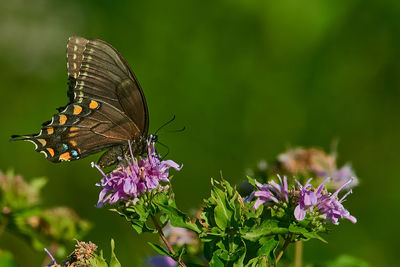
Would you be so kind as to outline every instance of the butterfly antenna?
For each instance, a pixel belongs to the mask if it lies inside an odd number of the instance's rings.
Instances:
[[[170,150],[168,146],[158,141],[158,145],[159,144],[166,148],[167,149],[167,153],[163,156],[161,160],[162,160],[169,154]]]
[[[173,130],[169,131],[170,133],[181,132],[185,131],[186,130],[186,126],[182,127],[182,128],[177,130]]]
[[[155,135],[164,127],[169,124],[173,121],[174,121],[176,116],[174,114],[172,118],[173,119],[171,119],[159,127],[155,133]]]

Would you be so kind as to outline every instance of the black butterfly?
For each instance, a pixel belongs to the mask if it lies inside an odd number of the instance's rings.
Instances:
[[[43,123],[40,133],[28,135],[13,135],[11,141],[24,140],[32,142],[36,145],[35,151],[45,154],[46,158],[53,162],[76,160],[109,148],[100,158],[98,164],[103,167],[109,166],[117,162],[118,156],[125,154],[130,139],[135,155],[145,153],[146,149],[149,121],[148,110],[144,94],[133,72],[119,52],[112,46],[104,41],[96,39],[86,39],[82,37],[73,36],[68,39],[67,50],[67,65],[69,80],[69,87],[68,91],[69,103],[65,106],[58,109],[59,113],[55,114],[50,121]]]

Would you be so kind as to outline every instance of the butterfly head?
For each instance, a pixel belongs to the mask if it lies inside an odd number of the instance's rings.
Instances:
[[[158,140],[158,135],[154,134],[155,135],[150,135],[148,138],[148,142],[151,143],[156,143]]]

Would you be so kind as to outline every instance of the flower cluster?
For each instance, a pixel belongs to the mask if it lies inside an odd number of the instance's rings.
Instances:
[[[299,203],[295,209],[294,213],[297,220],[304,220],[307,211],[311,211],[315,208],[328,220],[335,224],[339,224],[338,219],[344,218],[349,220],[354,223],[357,222],[356,218],[349,213],[341,204],[346,197],[351,193],[351,191],[347,192],[343,197],[339,199],[338,196],[339,192],[349,184],[353,181],[350,180],[345,183],[337,190],[332,194],[328,193],[325,188],[324,191],[324,185],[329,178],[327,178],[319,185],[317,189],[313,188],[310,183],[311,179],[307,181],[306,185],[302,186],[296,179],[296,182],[300,188],[299,195]]]
[[[289,199],[287,179],[285,176],[283,179],[278,175],[279,180],[279,184],[272,180],[267,184],[263,184],[256,182],[256,185],[259,189],[259,191],[254,192],[254,196],[258,198],[254,204],[254,208],[256,209],[261,205],[267,202],[272,202],[277,203],[282,202],[284,201],[288,203]]]
[[[263,204],[267,205],[275,203],[286,202],[290,202],[295,206],[294,213],[295,218],[299,221],[303,220],[306,216],[306,214],[317,210],[319,216],[323,217],[335,224],[339,224],[338,220],[344,218],[356,223],[357,219],[348,212],[342,205],[343,200],[352,192],[348,192],[339,200],[338,195],[340,191],[351,183],[351,180],[341,185],[333,194],[328,192],[325,187],[325,184],[329,178],[324,180],[316,189],[311,184],[311,178],[303,185],[296,180],[297,188],[295,187],[289,191],[286,176],[282,180],[279,175],[279,184],[274,181],[271,181],[267,184],[255,183],[259,190],[254,192],[254,196],[258,198],[252,208],[256,209]]]
[[[158,187],[161,181],[169,183],[169,168],[180,170],[181,168],[178,164],[171,160],[162,161],[160,156],[155,152],[154,143],[148,141],[148,153],[146,157],[137,159],[133,155],[131,145],[129,142],[130,158],[126,156],[121,161],[118,167],[107,175],[100,168],[100,167],[92,163],[92,167],[96,167],[100,171],[103,176],[100,183],[96,185],[102,188],[97,205],[99,207],[106,203],[113,204],[122,200],[130,201],[130,200],[135,202],[141,195]]]
[[[63,266],[68,267],[78,267],[91,266],[93,265],[89,265],[90,260],[96,257],[95,253],[97,249],[97,245],[89,241],[88,243],[86,242],[76,240],[77,243],[76,243],[74,251],[70,254],[67,261],[62,265],[58,264],[55,259],[53,255],[45,248],[44,249],[50,258],[51,262],[50,264],[46,265],[46,267],[59,267]]]

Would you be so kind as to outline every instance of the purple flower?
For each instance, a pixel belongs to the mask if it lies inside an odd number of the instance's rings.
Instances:
[[[343,200],[352,192],[351,190],[344,195],[341,199],[338,199],[338,193],[352,182],[350,179],[348,182],[343,184],[338,190],[331,195],[327,194],[321,196],[318,202],[317,208],[322,215],[326,216],[327,220],[331,220],[333,224],[339,224],[338,219],[344,218],[349,220],[353,223],[357,222],[356,218],[350,214],[350,212],[345,209],[342,204]]]
[[[259,189],[259,191],[254,192],[254,196],[258,198],[255,203],[253,207],[255,209],[256,209],[261,205],[267,202],[273,202],[278,203],[283,201],[288,202],[289,197],[288,194],[288,190],[287,179],[284,175],[283,180],[282,180],[280,176],[278,175],[279,180],[279,184],[272,180],[267,184],[263,184],[256,182],[256,185]]]
[[[135,158],[132,153],[131,144],[129,143],[131,158],[125,156],[125,160],[121,159],[119,166],[107,175],[100,169],[100,167],[92,163],[92,167],[96,167],[100,171],[103,176],[101,183],[96,185],[102,188],[97,205],[98,207],[102,207],[104,203],[114,204],[119,201],[123,200],[136,202],[138,197],[139,197],[146,192],[151,191],[158,187],[161,181],[169,183],[169,167],[178,170],[182,168],[178,164],[171,160],[162,161],[160,156],[156,154],[153,142],[148,142],[148,155],[143,158],[139,157],[139,159]]]
[[[317,189],[314,189],[310,183],[311,179],[310,178],[303,187],[296,179],[296,182],[299,187],[299,197],[298,204],[295,209],[294,214],[296,219],[300,221],[304,219],[307,212],[311,212],[316,208],[322,216],[326,217],[326,219],[331,221],[335,224],[338,224],[338,219],[344,218],[349,220],[354,223],[357,221],[355,217],[350,215],[350,213],[345,209],[341,203],[347,196],[351,191],[347,193],[340,199],[338,199],[338,195],[340,191],[351,183],[352,181],[350,180],[342,185],[337,191],[332,194],[328,193],[324,187],[326,182],[330,178],[327,178],[319,185]]]
[[[314,192],[312,187],[310,183],[311,179],[309,179],[303,187],[296,179],[296,183],[298,184],[299,188],[299,199],[298,204],[295,209],[294,214],[297,220],[303,220],[305,217],[307,209],[311,211],[313,206],[317,203],[318,198],[316,193]],[[326,182],[324,181],[320,186],[319,188]]]
[[[174,260],[170,257],[162,255],[159,255],[155,256],[148,258],[146,262],[150,265],[156,267],[175,267],[178,265],[175,260]]]

